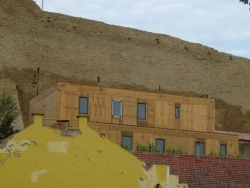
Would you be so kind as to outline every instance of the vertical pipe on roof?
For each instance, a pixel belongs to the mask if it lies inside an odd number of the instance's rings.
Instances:
[[[166,181],[167,179],[166,188],[170,188],[170,166],[167,166],[167,170],[166,168],[167,172],[167,176]]]

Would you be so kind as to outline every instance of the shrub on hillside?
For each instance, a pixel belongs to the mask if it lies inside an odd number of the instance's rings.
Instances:
[[[20,111],[14,98],[10,96],[6,96],[4,93],[0,99],[0,140],[4,139],[18,131],[16,131],[14,130],[12,125],[13,123],[19,115],[20,113]]]

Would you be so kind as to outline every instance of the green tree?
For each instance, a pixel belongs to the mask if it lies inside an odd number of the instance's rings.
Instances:
[[[17,132],[17,131],[14,130],[12,125],[15,120],[16,120],[20,113],[20,111],[14,98],[10,96],[6,96],[4,93],[0,99],[0,140],[1,140]]]
[[[247,0],[238,0],[241,2],[245,4],[249,4],[249,1]]]
[[[240,2],[245,4],[250,5],[250,1],[248,0],[239,0]],[[250,7],[249,10],[250,12]]]

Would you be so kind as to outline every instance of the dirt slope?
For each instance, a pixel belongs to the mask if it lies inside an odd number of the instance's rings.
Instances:
[[[35,91],[32,87],[33,73],[38,66],[41,70],[40,81],[40,90],[47,88],[58,81],[63,81],[115,87],[120,88],[131,88],[140,90],[155,91],[161,86],[162,92],[185,95],[198,96],[205,94],[210,98],[215,98],[217,107],[216,116],[216,126],[220,129],[229,130],[246,131],[250,132],[250,60],[219,52],[214,49],[198,44],[191,43],[166,35],[156,34],[128,28],[120,27],[94,21],[41,11],[37,5],[31,0],[0,0],[0,79],[9,78],[16,83],[20,102],[23,112],[23,118],[26,125],[28,116],[28,101],[35,95]],[[97,83],[97,77],[100,77],[100,83]]]

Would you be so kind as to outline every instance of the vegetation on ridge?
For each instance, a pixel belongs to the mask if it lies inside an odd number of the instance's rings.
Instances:
[[[13,128],[13,123],[16,119],[19,116],[20,112],[18,108],[17,104],[14,98],[10,97],[12,96],[3,95],[0,99],[0,140],[1,140],[8,137],[16,132]]]

